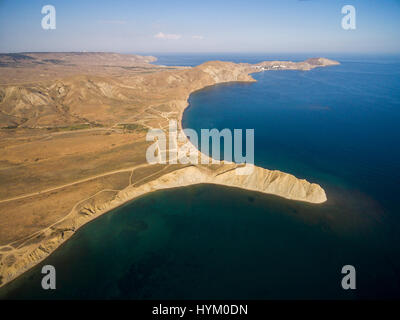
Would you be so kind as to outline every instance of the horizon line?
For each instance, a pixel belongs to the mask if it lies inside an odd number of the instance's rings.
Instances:
[[[329,51],[286,51],[288,52],[283,51],[279,52],[280,51],[203,51],[199,52],[191,51],[117,51],[107,51],[95,50],[91,51],[83,50],[74,50],[70,51],[60,50],[54,51],[0,51],[0,54],[18,54],[41,53],[108,53],[145,55],[156,54],[170,55],[189,54],[193,55],[216,54],[239,54],[243,55],[248,54],[304,54],[302,55],[311,54],[330,54],[353,55],[399,55],[400,57],[400,52],[351,52]]]

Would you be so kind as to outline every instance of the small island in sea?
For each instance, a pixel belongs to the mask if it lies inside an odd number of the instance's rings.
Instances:
[[[252,73],[277,70],[308,70],[340,64],[336,61],[323,58],[311,58],[302,62],[280,61],[264,61],[256,64],[210,61],[194,67],[157,66],[155,57],[112,53],[15,53],[0,55],[0,146],[2,150],[0,157],[0,286],[3,286],[43,260],[74,234],[81,226],[128,201],[153,191],[199,184],[216,184],[255,191],[319,205],[328,199],[322,186],[280,171],[257,167],[248,175],[236,175],[234,169],[240,168],[241,164],[225,161],[215,164],[149,164],[146,160],[146,133],[151,129],[166,129],[171,120],[177,120],[178,130],[182,131],[181,119],[191,93],[215,84],[233,82],[253,82]]]

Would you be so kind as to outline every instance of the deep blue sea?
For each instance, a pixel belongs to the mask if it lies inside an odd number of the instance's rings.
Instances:
[[[255,129],[255,164],[270,169],[278,169],[319,184],[326,190],[328,201],[321,206],[282,199],[278,197],[217,186],[205,185],[162,191],[145,196],[107,214],[86,225],[45,261],[0,290],[0,298],[86,298],[175,299],[351,299],[400,297],[400,215],[398,195],[400,176],[400,58],[392,56],[366,56],[324,55],[340,61],[342,65],[305,71],[270,71],[254,74],[257,83],[235,83],[216,85],[194,93],[190,96],[190,106],[184,113],[183,126],[199,131],[204,128]],[[311,55],[268,55],[252,54],[174,55],[158,55],[157,64],[194,66],[210,59],[253,63],[265,60],[281,59],[300,61]],[[41,267],[45,264],[55,265],[57,272],[57,290],[48,292],[41,289]],[[357,290],[343,290],[341,286],[341,267],[353,264],[357,273]]]

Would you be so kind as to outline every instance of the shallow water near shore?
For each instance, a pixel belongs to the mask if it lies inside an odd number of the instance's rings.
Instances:
[[[309,71],[274,71],[254,74],[257,83],[238,83],[217,85],[192,94],[189,107],[184,113],[183,126],[198,130],[202,128],[255,128],[255,164],[270,169],[278,169],[319,184],[327,191],[328,203],[313,205],[247,191],[210,185],[201,185],[152,193],[104,215],[83,227],[68,241],[43,262],[0,290],[0,298],[49,298],[94,299],[107,298],[158,299],[188,298],[209,299],[294,299],[298,298],[343,299],[400,297],[400,218],[397,201],[398,183],[400,179],[400,128],[400,60],[371,58],[343,59],[341,65]],[[41,290],[41,267],[45,264],[55,265],[57,272],[57,291]],[[341,288],[341,267],[347,264],[355,265],[357,273],[357,290],[347,292]]]

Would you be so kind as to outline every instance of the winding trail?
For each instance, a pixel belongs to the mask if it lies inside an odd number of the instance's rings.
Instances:
[[[143,164],[128,168],[116,170],[97,175],[82,179],[66,184],[59,186],[47,189],[32,193],[22,195],[10,198],[0,200],[0,203],[3,203],[11,201],[18,200],[30,197],[39,195],[60,189],[78,184],[106,176],[112,175],[118,173],[125,172],[129,172],[142,167],[148,166],[150,164],[145,163]]]

